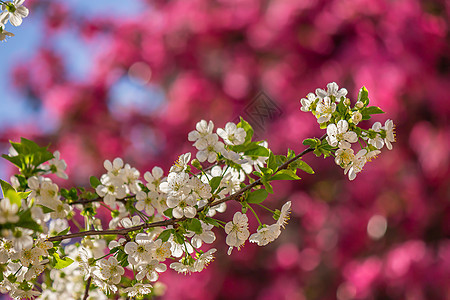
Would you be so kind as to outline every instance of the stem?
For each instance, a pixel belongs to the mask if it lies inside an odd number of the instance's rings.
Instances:
[[[267,210],[273,214],[276,212],[259,203],[255,203],[258,205]]]
[[[260,226],[262,226],[262,224],[258,216],[254,210],[249,204],[248,206],[251,211],[252,211],[256,218]]]
[[[83,300],[86,300],[88,298],[89,290],[92,279],[92,277],[89,277],[86,283],[86,286],[84,295]]]

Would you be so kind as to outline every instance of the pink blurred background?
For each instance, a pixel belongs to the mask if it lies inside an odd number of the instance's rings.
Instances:
[[[243,114],[258,92],[264,91],[283,113],[257,132],[277,154],[285,153],[288,147],[298,152],[305,148],[300,144],[304,138],[322,135],[313,116],[299,111],[301,98],[332,81],[349,90],[349,97],[354,100],[360,87],[366,85],[372,103],[388,112],[370,121],[392,119],[396,125],[397,140],[392,151],[386,150],[351,183],[332,159],[318,159],[309,154],[305,159],[316,171],[316,175],[302,174],[302,181],[275,184],[276,193],[267,200],[267,207],[278,208],[289,199],[293,202],[292,218],[279,239],[265,248],[249,244],[227,257],[223,233],[217,232],[218,258],[203,272],[189,277],[166,271],[161,280],[169,286],[164,299],[409,299],[450,299],[450,127],[449,26],[450,6],[448,1],[388,0],[331,0],[327,1],[289,0],[258,1],[254,0],[126,1],[60,1],[26,0],[31,13],[20,28],[12,30],[17,36],[0,46],[1,68],[0,149],[6,154],[9,139],[16,141],[23,136],[59,151],[68,164],[69,181],[59,181],[60,186],[88,186],[88,176],[102,174],[102,161],[120,156],[143,173],[156,165],[167,169],[181,152],[194,151],[186,137],[200,119],[213,120],[217,128]],[[8,179],[14,169],[3,160],[0,165],[0,177]],[[232,204],[224,220],[239,208]],[[257,226],[254,219],[250,224],[253,232]]]

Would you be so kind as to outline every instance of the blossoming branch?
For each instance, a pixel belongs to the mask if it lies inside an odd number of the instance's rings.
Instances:
[[[61,188],[46,175],[52,174],[67,179],[66,164],[58,151],[52,152],[23,137],[20,142],[12,142],[9,154],[1,156],[17,167],[19,172],[10,178],[10,182],[0,181],[4,197],[0,202],[0,290],[16,299],[53,299],[57,297],[108,299],[119,295],[129,297],[163,294],[164,286],[158,282],[159,274],[170,269],[186,274],[202,271],[213,260],[216,249],[209,246],[215,242],[217,231],[225,232],[229,255],[245,246],[246,241],[263,246],[277,239],[289,220],[291,201],[286,202],[280,209],[274,209],[264,202],[273,191],[272,182],[279,180],[299,180],[298,170],[314,175],[313,169],[300,158],[311,151],[317,156],[332,156],[352,181],[362,170],[364,165],[380,153],[385,144],[389,150],[395,140],[393,123],[388,119],[383,126],[378,121],[369,129],[360,128],[358,124],[383,110],[369,105],[368,91],[362,87],[353,107],[345,89],[339,89],[336,83],[329,83],[326,90],[318,89],[301,100],[301,110],[315,115],[321,128],[327,130],[323,137],[303,140],[306,150],[297,154],[288,148],[286,155],[276,155],[270,149],[267,141],[253,141],[253,128],[243,118],[236,124],[231,122],[216,130],[212,121],[201,120],[187,137],[196,149],[195,158],[190,152],[182,154],[167,172],[157,166],[143,174],[119,158],[104,161],[105,173],[99,178],[91,176],[90,187]],[[228,201],[237,201],[241,206],[231,220],[223,220],[220,214],[226,211]],[[254,208],[258,206],[273,217],[272,224],[264,224]],[[109,211],[111,216],[106,229],[97,214],[100,209]],[[250,228],[249,217],[258,221],[258,228]],[[356,154],[352,147],[357,144],[361,147]]]

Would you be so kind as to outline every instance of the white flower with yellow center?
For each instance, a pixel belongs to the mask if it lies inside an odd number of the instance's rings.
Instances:
[[[345,168],[344,173],[345,174],[349,173],[348,174],[349,180],[354,180],[359,172],[361,172],[364,166],[367,161],[366,157],[367,151],[366,149],[361,149],[355,156],[351,164],[350,164]]]
[[[244,143],[246,137],[246,133],[244,128],[238,128],[235,123],[231,122],[229,122],[225,125],[225,129],[219,128],[217,130],[217,134],[224,140],[226,144],[231,145],[240,145]]]
[[[159,277],[159,273],[165,272],[167,270],[167,266],[164,264],[159,262],[158,260],[154,259],[147,263],[137,265],[138,274],[137,272],[136,277],[137,280],[142,280],[145,276],[149,281],[153,282],[156,281]]]
[[[233,217],[233,220],[229,222],[225,225],[225,231],[227,234],[226,240],[226,244],[229,246],[228,255],[230,255],[234,247],[240,248],[245,242],[248,238],[250,234],[248,230],[248,217],[240,212],[236,212]]]
[[[107,259],[102,259],[97,263],[99,270],[99,277],[103,280],[107,281],[108,283],[117,284],[120,282],[121,278],[124,273],[124,268],[118,264],[118,263],[117,259],[113,256],[112,256]]]
[[[341,120],[336,124],[329,124],[327,127],[327,136],[326,141],[327,139],[328,144],[334,147],[339,145],[339,148],[346,149],[351,147],[350,143],[354,143],[358,140],[357,133],[348,130],[348,122],[345,120]]]
[[[15,0],[11,2],[5,2],[1,5],[1,9],[4,11],[0,14],[0,20],[8,20],[9,18],[10,23],[14,26],[20,26],[22,23],[22,19],[28,16],[29,12],[29,11],[23,4],[25,0]],[[6,24],[6,21],[2,21],[5,22],[2,24]]]
[[[344,168],[348,166],[349,164],[353,162],[355,156],[354,153],[353,149],[349,148],[347,149],[343,149],[341,148],[336,151],[335,163],[339,165]]]
[[[167,258],[169,258],[172,254],[171,247],[171,243],[169,242],[162,242],[162,240],[161,239],[157,239],[151,246],[152,252],[152,256],[159,261],[163,261]]]
[[[159,196],[158,192],[150,191],[147,193],[143,191],[139,191],[136,195],[136,199],[139,201],[136,204],[136,209],[143,211],[149,216],[153,215],[155,211],[154,203],[158,200]]]
[[[161,167],[154,166],[150,174],[150,172],[145,172],[144,174],[144,178],[147,182],[146,186],[150,191],[154,191],[155,192],[159,191],[159,186],[162,181],[163,183],[163,177],[164,173]]]
[[[143,262],[149,262],[152,258],[152,241],[148,235],[143,233],[140,233],[136,235],[135,242],[129,242],[125,245],[124,250],[128,255],[128,262],[132,265],[136,265]]]
[[[318,102],[316,109],[317,117],[318,117],[317,121],[321,124],[321,123],[328,122],[331,118],[332,114],[335,112],[336,108],[336,103],[332,101],[329,97],[325,97]]]

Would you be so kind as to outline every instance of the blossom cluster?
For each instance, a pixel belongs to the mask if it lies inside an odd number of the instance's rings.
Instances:
[[[205,249],[205,245],[212,243],[217,239],[213,227],[224,229],[229,256],[234,248],[241,248],[247,240],[262,246],[277,239],[289,218],[291,204],[289,200],[279,211],[260,206],[272,214],[276,222],[270,225],[262,224],[253,206],[260,205],[272,190],[269,180],[297,180],[296,169],[283,170],[283,163],[294,154],[291,150],[288,156],[272,154],[266,141],[252,141],[253,129],[243,119],[237,124],[230,122],[215,131],[213,121],[200,121],[188,137],[197,150],[196,159],[191,159],[191,152],[180,155],[165,177],[162,168],[156,166],[143,174],[119,158],[104,161],[105,172],[99,179],[94,176],[90,179],[92,190],[80,188],[62,189],[47,175],[53,174],[67,180],[66,164],[57,150],[53,153],[29,140],[22,138],[20,143],[11,142],[10,154],[2,156],[18,167],[21,172],[11,177],[11,184],[1,180],[4,197],[0,202],[0,251],[2,274],[0,291],[18,299],[27,298],[53,299],[57,297],[80,298],[85,292],[99,300],[118,293],[130,297],[161,293],[164,288],[157,282],[159,274],[168,270],[167,259],[177,260],[169,265],[171,269],[184,274],[202,271],[214,258],[215,248]],[[242,210],[235,213],[232,221],[226,222],[216,218],[216,214],[226,212],[228,200],[235,200],[242,204]],[[250,235],[247,213],[249,209],[259,222],[256,232]],[[108,229],[104,230],[102,220],[96,213],[105,208],[111,213]],[[84,217],[84,227],[77,220],[77,212]],[[116,239],[106,236],[110,231],[121,237]],[[72,226],[78,227],[78,233],[70,233]],[[34,283],[41,281],[41,290],[35,288]],[[275,177],[277,172],[283,173],[282,178]],[[134,276],[125,276],[131,272]]]
[[[392,148],[392,142],[395,142],[395,128],[392,120],[386,120],[384,126],[379,122],[375,122],[371,129],[363,129],[357,126],[363,120],[369,119],[372,114],[384,113],[380,108],[373,106],[368,106],[369,102],[368,93],[365,87],[361,88],[356,102],[352,108],[350,99],[346,97],[348,92],[345,88],[341,88],[334,82],[328,84],[326,91],[320,88],[316,89],[315,93],[309,93],[306,98],[302,98],[300,101],[302,105],[301,110],[304,112],[312,112],[315,117],[322,128],[326,128],[326,142],[329,147],[329,149],[320,144],[325,150],[332,150],[332,153],[328,152],[334,156],[336,164],[342,167],[350,180],[354,180],[357,174],[362,171],[365,164],[380,154],[384,144],[390,151]],[[359,141],[361,148],[356,154],[351,146]],[[305,143],[314,146],[319,146],[313,141],[305,141]],[[326,156],[327,152],[321,152]],[[316,153],[321,154],[319,149]]]
[[[26,0],[16,0],[12,1],[0,1],[1,6],[0,15],[0,41],[4,41],[7,37],[11,37],[15,35],[10,32],[5,30],[5,26],[8,22],[12,25],[17,27],[21,25],[23,20],[21,20],[29,15],[29,11],[23,4]]]

